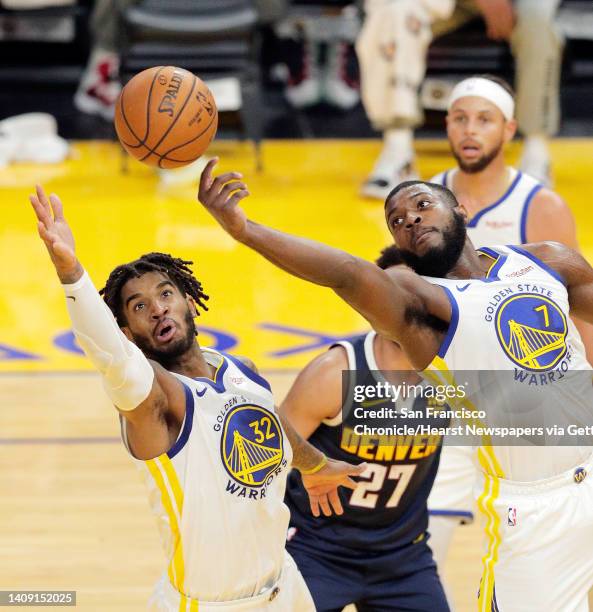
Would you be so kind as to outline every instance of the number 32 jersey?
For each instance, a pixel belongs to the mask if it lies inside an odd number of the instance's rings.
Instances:
[[[185,387],[186,413],[178,439],[168,452],[148,461],[135,460],[146,478],[151,508],[156,515],[169,562],[167,571],[170,582],[180,593],[201,601],[218,602],[251,597],[278,581],[285,559],[285,537],[290,514],[283,500],[287,475],[292,459],[292,452],[274,409],[274,401],[268,382],[235,358],[209,349],[202,349],[206,361],[216,369],[215,379],[199,378],[194,379],[175,374]]]
[[[341,487],[339,492],[344,511],[342,515],[313,518],[299,472],[293,471],[288,477],[286,502],[291,511],[291,526],[307,538],[298,538],[313,542],[323,540],[347,549],[370,550],[388,550],[421,539],[427,527],[427,499],[436,474],[441,448],[440,436],[363,435],[354,431],[355,424],[364,422],[359,418],[353,419],[356,409],[384,406],[399,408],[405,405],[410,410],[423,412],[427,400],[420,397],[396,403],[368,399],[357,402],[352,392],[355,386],[375,387],[386,382],[376,364],[373,348],[375,331],[338,344],[346,350],[348,358],[349,391],[337,416],[321,424],[309,439],[310,443],[330,457],[355,464],[366,462],[369,468],[357,479],[359,485],[353,490]],[[420,422],[441,428],[447,424],[443,419],[421,419],[405,418],[405,423],[411,428]],[[377,424],[369,421],[370,426]]]

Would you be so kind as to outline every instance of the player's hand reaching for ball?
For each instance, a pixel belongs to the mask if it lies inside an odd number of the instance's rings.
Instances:
[[[245,183],[241,182],[242,174],[235,172],[225,173],[213,178],[213,171],[218,161],[217,157],[208,162],[202,173],[199,184],[198,199],[223,228],[228,233],[237,240],[241,240],[245,233],[247,224],[247,218],[243,210],[238,206],[239,202],[248,196],[249,192]]]
[[[39,235],[44,242],[61,282],[66,285],[75,282],[83,275],[83,269],[75,254],[75,244],[72,232],[64,216],[62,203],[55,193],[47,197],[42,187],[37,184],[35,196],[30,194],[29,198],[38,220],[37,226]]]
[[[354,490],[358,484],[350,477],[362,474],[368,467],[366,463],[355,465],[329,458],[326,463],[320,470],[313,474],[302,474],[303,485],[307,491],[312,512],[315,517],[320,516],[320,511],[326,516],[330,516],[334,513],[339,515],[343,513],[343,508],[338,493],[338,487],[343,486]]]

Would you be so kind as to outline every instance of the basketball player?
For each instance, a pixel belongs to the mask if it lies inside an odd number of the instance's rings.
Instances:
[[[546,188],[534,178],[505,164],[504,157],[505,146],[515,135],[517,123],[514,117],[515,105],[513,91],[504,80],[488,75],[467,78],[456,85],[448,102],[449,109],[446,120],[448,138],[451,150],[457,162],[457,167],[438,174],[430,180],[448,187],[468,212],[467,232],[473,243],[479,247],[501,244],[517,244],[553,240],[578,250],[575,221],[569,208],[559,195]],[[442,569],[456,525],[472,519],[474,505],[472,490],[477,476],[470,447],[444,445],[438,474],[429,499],[431,544],[437,565]],[[579,321],[575,321],[591,360],[593,346],[591,327]]]
[[[352,418],[356,409],[367,405],[379,408],[380,400],[356,400],[355,389],[364,386],[374,387],[384,382],[417,384],[421,381],[396,343],[372,332],[339,343],[316,357],[300,372],[279,410],[297,431],[317,448],[332,458],[368,462],[367,470],[359,477],[357,488],[349,494],[340,493],[344,514],[310,520],[305,491],[297,473],[290,473],[288,480],[286,502],[291,512],[291,525],[287,547],[304,577],[318,612],[340,610],[348,604],[356,604],[357,610],[415,610],[419,612],[449,610],[427,540],[427,498],[435,477],[441,449],[439,436],[427,436],[412,444],[409,436],[385,436],[359,435],[355,433],[356,420]],[[428,400],[416,397],[388,405],[396,408],[404,406],[423,412]],[[378,265],[383,268],[398,264],[397,253],[391,251],[379,258]],[[348,371],[348,393],[342,394],[342,371]],[[410,419],[409,425],[420,423],[423,419]]]
[[[356,45],[360,68],[362,98],[367,115],[375,128],[383,132],[383,148],[361,190],[364,196],[384,200],[391,189],[414,174],[415,156],[413,146],[413,129],[423,120],[417,93],[425,74],[427,50],[432,39],[455,29],[479,15],[486,21],[487,37],[499,40],[510,40],[515,62],[519,125],[525,137],[521,167],[543,181],[550,181],[550,157],[547,140],[558,132],[560,114],[559,91],[563,45],[563,38],[554,20],[561,0],[364,0],[365,20]]]
[[[290,464],[302,470],[304,484],[311,493],[311,506],[315,513],[341,510],[336,485],[356,486],[348,477],[365,469],[333,461],[299,437],[287,422],[283,429],[275,413],[270,386],[251,366],[232,356],[198,346],[194,319],[208,298],[188,267],[191,262],[154,252],[115,269],[104,286],[104,303],[75,255],[73,235],[63,215],[62,203],[55,195],[48,199],[40,186],[30,199],[38,219],[38,230],[64,288],[67,306],[77,341],[102,375],[104,388],[120,414],[124,444],[146,476],[152,508],[158,520],[169,559],[168,570],[157,585],[149,607],[155,610],[240,610],[299,611],[315,610],[306,585],[284,546],[289,513],[284,503],[285,483]]]
[[[577,252],[559,243],[543,242],[517,247],[492,247],[476,251],[465,230],[467,212],[446,187],[420,181],[404,182],[392,191],[385,203],[386,222],[405,262],[415,271],[397,268],[384,271],[369,262],[323,244],[284,233],[249,220],[238,204],[249,195],[246,185],[229,173],[212,178],[213,159],[202,173],[198,199],[231,236],[294,276],[330,288],[367,319],[376,331],[399,344],[415,369],[444,383],[457,371],[477,370],[481,372],[507,370],[516,376],[512,386],[485,403],[510,416],[524,414],[524,399],[531,389],[547,381],[546,396],[559,413],[584,416],[576,422],[590,425],[593,414],[591,371],[582,343],[569,314],[593,323],[593,269]],[[479,595],[479,610],[525,610],[559,612],[587,609],[587,593],[593,582],[593,557],[590,552],[593,535],[593,480],[587,477],[593,467],[590,446],[566,446],[551,454],[545,446],[508,446],[498,449],[485,439],[475,453],[480,466],[480,496],[477,504],[486,516],[488,545]],[[524,334],[534,332],[537,351],[524,337],[517,347],[512,338],[517,326]]]

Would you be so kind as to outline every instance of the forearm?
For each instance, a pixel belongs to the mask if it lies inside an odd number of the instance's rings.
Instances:
[[[96,368],[102,375],[105,389],[110,398],[119,409],[126,411],[133,410],[150,394],[154,378],[154,372],[151,365],[135,344],[129,341],[118,326],[112,313],[99,295],[90,278],[81,267],[82,273],[75,283],[63,283],[67,306],[74,334],[80,346]]]
[[[284,430],[292,448],[293,455],[292,466],[301,471],[309,471],[319,466],[324,460],[324,454],[304,439],[292,426],[286,416],[280,413],[280,419]]]
[[[352,281],[363,261],[343,251],[312,240],[287,234],[248,220],[246,230],[239,240],[245,245],[259,253],[279,268],[293,275],[313,283],[335,289],[342,288]]]

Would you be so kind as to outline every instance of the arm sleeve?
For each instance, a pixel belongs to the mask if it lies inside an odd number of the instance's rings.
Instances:
[[[137,346],[126,338],[108,307],[99,295],[86,271],[76,283],[63,285],[69,314],[74,334],[81,348],[96,368],[102,375],[104,388],[112,401],[120,410],[127,411],[133,410],[149,396],[154,380],[154,370],[149,362]]]

